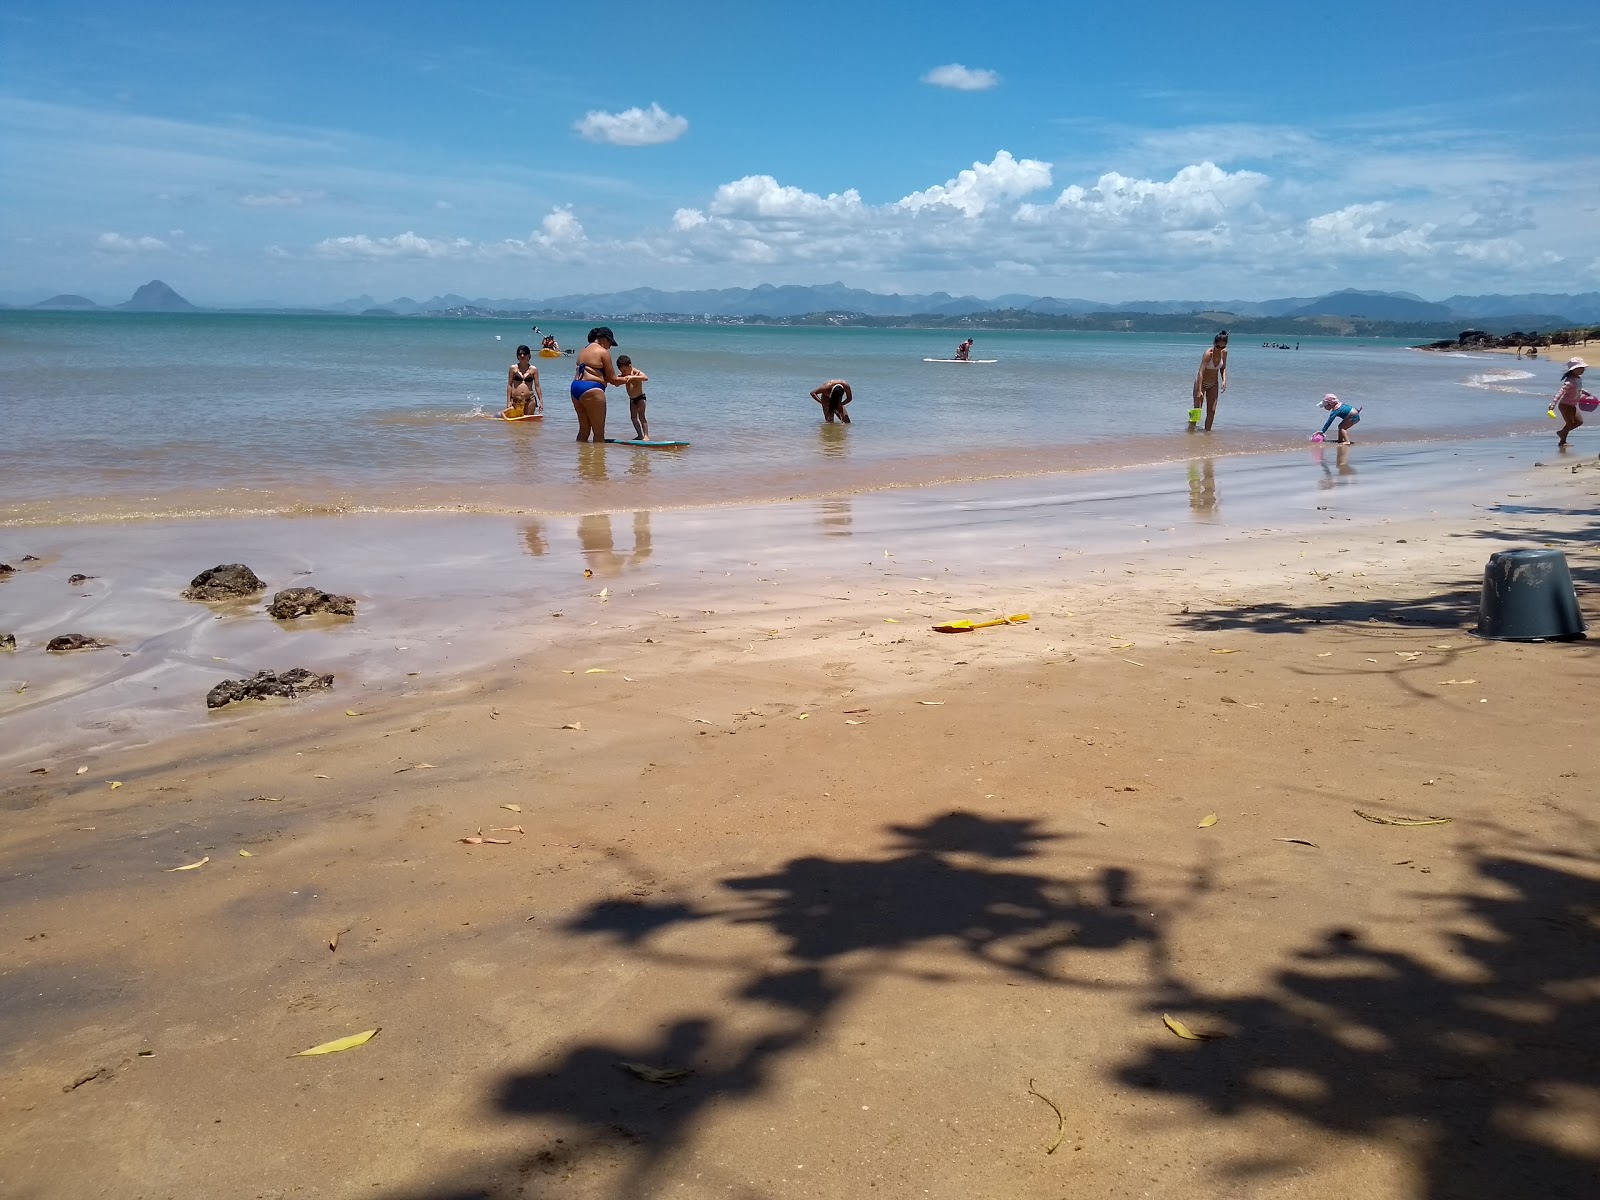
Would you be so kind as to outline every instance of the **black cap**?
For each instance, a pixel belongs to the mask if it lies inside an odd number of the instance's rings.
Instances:
[[[591,329],[587,336],[587,340],[590,344],[603,338],[611,342],[614,347],[618,344],[614,334],[609,327],[602,326]]]

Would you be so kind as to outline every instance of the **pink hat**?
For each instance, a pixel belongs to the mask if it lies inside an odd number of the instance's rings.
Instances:
[[[1566,365],[1567,370],[1582,368],[1586,369],[1587,365],[1583,359],[1579,357],[1574,357],[1569,359]]]
[[[1337,407],[1339,403],[1338,396],[1330,393],[1325,395],[1319,406],[1322,407]]]

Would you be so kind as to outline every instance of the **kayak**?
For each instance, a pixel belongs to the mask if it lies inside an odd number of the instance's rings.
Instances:
[[[553,350],[541,348],[537,353],[540,358],[552,358],[561,357],[565,354],[570,353],[570,351]]]

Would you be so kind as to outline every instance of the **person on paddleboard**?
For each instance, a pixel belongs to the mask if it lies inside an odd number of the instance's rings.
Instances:
[[[509,369],[506,390],[506,407],[503,416],[510,418],[542,413],[543,404],[542,394],[537,367],[532,364],[530,346],[520,345],[516,349],[517,361]]]
[[[969,338],[958,345],[954,357],[956,361],[968,361],[971,350],[974,344],[974,339]]]
[[[810,393],[811,397],[822,406],[826,421],[833,424],[836,416],[844,423],[851,423],[851,419],[844,407],[853,400],[852,388],[845,380],[835,379],[824,382]]]

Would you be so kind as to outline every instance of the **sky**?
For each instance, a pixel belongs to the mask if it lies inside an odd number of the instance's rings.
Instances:
[[[29,303],[62,291],[114,302],[158,277],[198,304],[324,304],[360,295],[540,299],[574,293],[836,282],[882,292],[1138,299],[1261,299],[1356,287],[1426,296],[1600,289],[1600,6],[1541,12],[1470,0],[1305,5],[1265,4],[813,1],[803,4],[612,0],[604,5],[480,3],[14,0],[0,9],[0,302]]]

